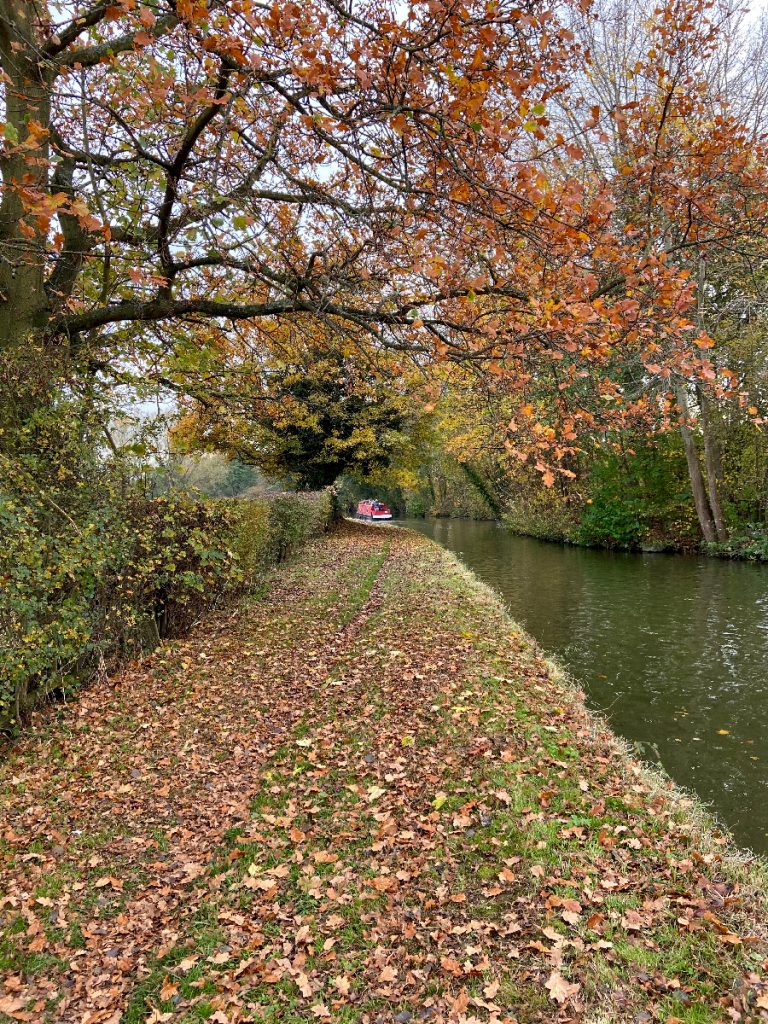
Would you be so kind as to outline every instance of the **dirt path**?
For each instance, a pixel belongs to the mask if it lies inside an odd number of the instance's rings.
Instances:
[[[640,771],[584,711],[575,693],[555,679],[489,595],[425,539],[396,530],[349,526],[314,544],[275,577],[265,597],[199,628],[195,635],[89,691],[75,705],[37,720],[35,732],[14,748],[1,772],[4,816],[0,910],[2,917],[0,1019],[73,1022],[344,1022],[601,1020],[768,1020],[760,869],[739,867],[717,836],[700,836],[676,793]]]

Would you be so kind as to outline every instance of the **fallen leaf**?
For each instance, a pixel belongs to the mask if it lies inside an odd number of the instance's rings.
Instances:
[[[344,997],[350,994],[350,981],[346,976],[342,975],[334,978],[334,986]]]
[[[559,971],[555,970],[550,975],[545,985],[550,994],[550,999],[561,1004],[575,997],[580,990],[580,984],[573,982],[568,982]]]
[[[160,992],[160,997],[161,1001],[165,1001],[169,1000],[178,993],[178,985],[167,976],[164,977]]]

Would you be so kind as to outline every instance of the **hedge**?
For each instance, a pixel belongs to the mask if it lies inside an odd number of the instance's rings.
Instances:
[[[119,503],[109,500],[89,509],[86,519],[79,522],[41,494],[39,500],[0,492],[0,676],[0,730],[13,731],[29,706],[54,691],[67,692],[102,671],[154,647],[162,638],[182,635],[201,615],[255,584],[264,572],[312,535],[327,530],[336,514],[332,493],[284,494],[248,500],[206,502],[173,495],[160,498],[130,497]]]

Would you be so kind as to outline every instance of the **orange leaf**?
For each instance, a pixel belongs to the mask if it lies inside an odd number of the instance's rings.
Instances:
[[[166,976],[163,981],[160,993],[160,997],[161,1001],[165,1001],[169,1000],[178,993],[178,985],[170,980],[168,976]]]

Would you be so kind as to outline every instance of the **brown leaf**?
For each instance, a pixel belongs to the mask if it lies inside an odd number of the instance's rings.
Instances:
[[[348,996],[350,992],[350,981],[345,975],[341,975],[334,978],[334,987],[344,996]]]
[[[568,982],[559,971],[555,970],[550,975],[545,985],[550,994],[550,999],[561,1004],[571,999],[575,998],[580,990],[580,984]]]
[[[301,993],[305,998],[309,998],[312,994],[313,990],[308,977],[305,972],[299,972],[295,978],[296,985]]]
[[[161,1001],[166,1001],[170,999],[178,993],[178,984],[170,980],[170,978],[166,975],[163,981],[160,992],[160,997]]]
[[[109,876],[105,876],[98,879],[93,885],[97,888],[101,888],[109,886],[119,891],[124,888],[124,883],[119,879]]]
[[[461,1014],[465,1012],[469,1003],[469,998],[465,989],[462,989],[461,991],[454,1001],[451,1008],[453,1014]]]
[[[644,926],[644,921],[638,912],[633,910],[628,910],[621,919],[621,924],[624,929],[628,931],[640,931]]]
[[[10,1016],[17,1016],[17,1012],[24,1009],[26,1005],[26,999],[22,997],[16,997],[10,995],[0,998],[0,1012],[4,1013]]]
[[[442,968],[449,973],[456,977],[460,977],[463,976],[463,969],[461,963],[457,960],[451,957],[443,956],[440,961]]]

